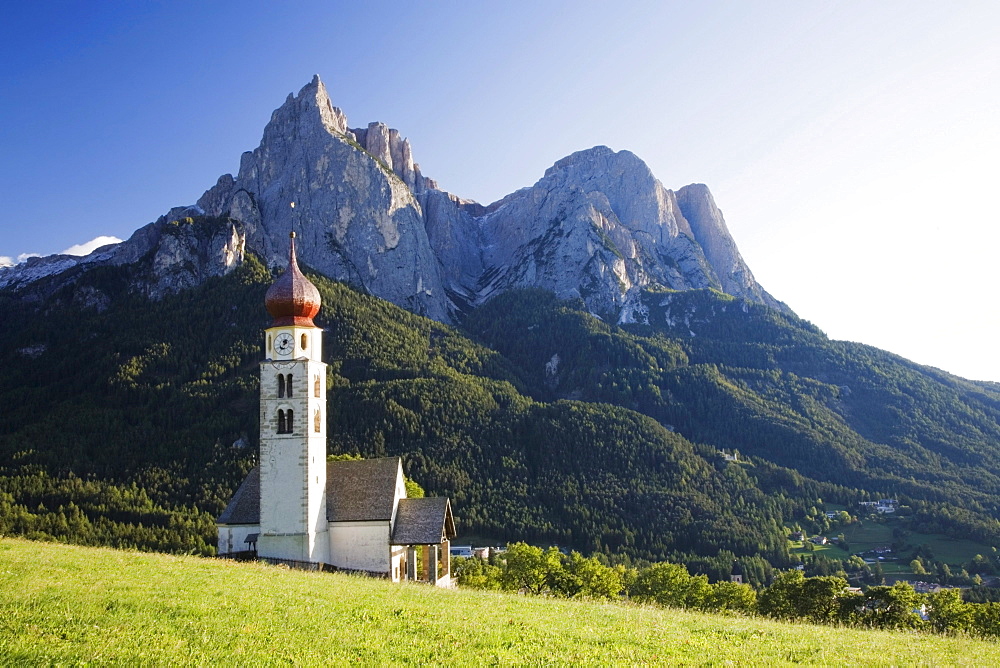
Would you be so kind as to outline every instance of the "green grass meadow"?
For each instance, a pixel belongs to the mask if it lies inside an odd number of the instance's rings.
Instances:
[[[0,665],[210,665],[385,665],[390,664],[437,665],[475,662],[481,665],[791,665],[1000,665],[1000,645],[968,638],[787,624],[760,619],[716,616],[630,605],[538,598],[478,591],[442,590],[423,585],[401,585],[354,576],[302,572],[258,564],[82,547],[0,538]]]
[[[925,545],[932,550],[935,558],[957,567],[968,561],[976,554],[992,554],[992,547],[971,540],[954,538],[941,534],[927,534],[915,532],[907,532],[904,539],[905,547],[903,554],[907,554],[921,545]],[[853,553],[868,550],[875,547],[892,544],[894,539],[891,531],[899,525],[898,520],[888,519],[885,524],[873,522],[869,520],[843,528],[843,532]]]

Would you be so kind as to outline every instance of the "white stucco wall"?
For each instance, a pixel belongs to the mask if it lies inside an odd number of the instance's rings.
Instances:
[[[329,522],[330,550],[330,563],[339,568],[391,574],[393,566],[390,559],[390,525],[388,521],[373,521],[369,522]]]
[[[258,541],[258,555],[264,558],[319,563],[329,563],[328,549],[329,541],[326,531],[319,533],[283,534],[262,534]]]
[[[217,553],[221,556],[237,552],[249,551],[249,545],[244,542],[248,534],[261,532],[259,525],[218,525],[218,534]]]
[[[329,563],[329,538],[327,534],[326,501],[326,365],[321,362],[322,329],[307,327],[277,327],[266,330],[265,361],[261,363],[260,410],[261,437],[260,458],[260,521],[262,532],[258,553],[263,557]],[[295,343],[294,351],[280,356],[271,348],[274,337],[283,332],[291,334]],[[279,433],[278,411],[293,411],[290,433]],[[291,387],[277,381],[279,376],[291,380]],[[306,346],[301,346],[304,335]]]
[[[391,546],[391,566],[390,577],[393,582],[399,582],[404,580],[405,562],[405,547],[401,546]]]

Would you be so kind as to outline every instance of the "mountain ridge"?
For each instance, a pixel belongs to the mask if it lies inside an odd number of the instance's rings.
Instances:
[[[154,269],[151,284],[142,288],[154,298],[230,270],[250,248],[272,266],[280,264],[289,231],[299,234],[301,259],[325,276],[346,281],[415,312],[446,323],[495,295],[514,287],[544,287],[564,298],[581,296],[593,312],[615,319],[631,291],[654,283],[677,289],[712,287],[784,310],[789,309],[761,288],[740,255],[708,188],[692,184],[675,192],[664,188],[638,156],[599,145],[556,161],[534,185],[520,189],[486,206],[448,193],[421,173],[408,140],[396,130],[378,122],[352,129],[343,111],[334,105],[318,75],[273,112],[257,148],[242,155],[237,175],[223,174],[192,206],[177,207],[115,247],[83,258],[46,258],[0,271],[0,289],[20,290],[47,275],[99,265],[135,262],[153,253]],[[162,236],[163,227],[177,220],[200,215],[232,219],[234,225],[228,238],[206,241]]]

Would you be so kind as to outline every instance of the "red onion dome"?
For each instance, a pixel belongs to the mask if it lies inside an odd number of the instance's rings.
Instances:
[[[273,326],[292,325],[315,326],[312,319],[320,311],[321,299],[318,289],[302,273],[298,267],[295,249],[294,231],[291,235],[289,264],[286,270],[272,285],[266,293],[265,302],[267,310],[273,318]]]

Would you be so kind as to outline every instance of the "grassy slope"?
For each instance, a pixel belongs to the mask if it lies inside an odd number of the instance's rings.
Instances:
[[[259,565],[0,539],[0,664],[32,665],[67,662],[248,665],[282,663],[325,665],[353,662],[368,665],[393,663],[448,664],[471,661],[498,664],[584,663],[589,665],[722,663],[779,665],[805,663],[833,665],[1000,664],[999,645],[968,639],[787,624],[758,619],[730,618],[624,605],[533,598],[474,591],[444,591],[417,585],[398,585],[357,577],[297,572]]]

